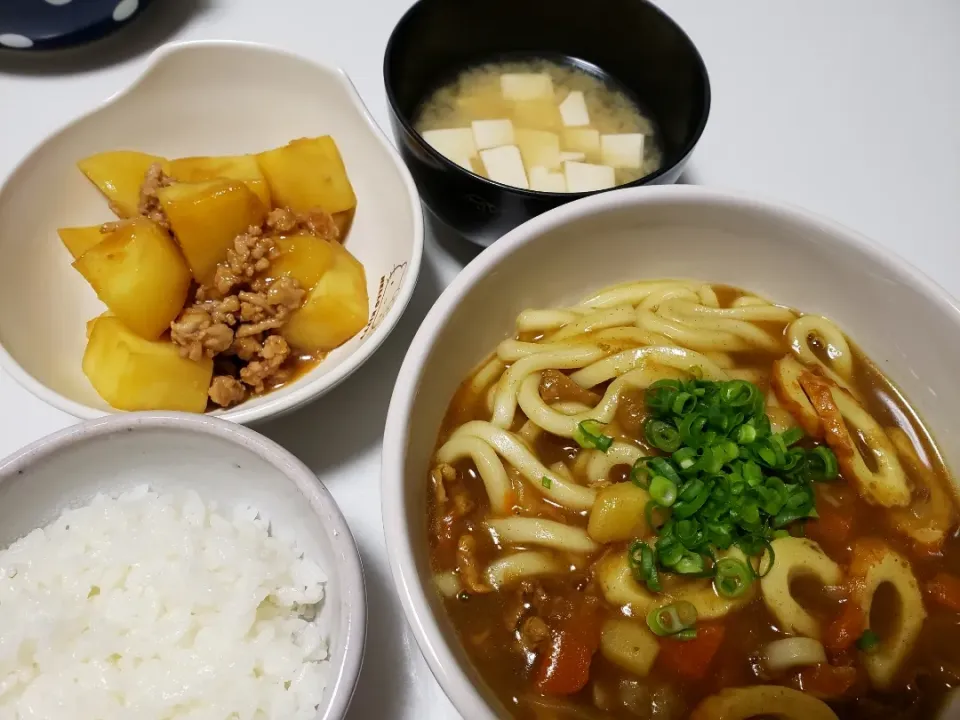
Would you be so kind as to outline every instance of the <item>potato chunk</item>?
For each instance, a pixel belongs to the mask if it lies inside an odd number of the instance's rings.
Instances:
[[[61,240],[75,260],[106,238],[108,234],[101,232],[101,225],[85,227],[58,228],[57,232]]]
[[[659,644],[655,636],[641,621],[625,618],[610,618],[603,625],[601,635],[601,651],[605,659],[621,667],[639,677],[644,677],[649,674],[659,651]]]
[[[183,307],[190,284],[190,272],[173,239],[147,218],[138,218],[122,225],[75,261],[73,265],[93,287],[98,296],[127,327],[146,339],[156,339],[164,332]]]
[[[630,482],[622,482],[604,488],[599,492],[590,514],[588,524],[588,533],[596,542],[607,543],[643,537],[648,531],[644,510],[650,498],[648,492]]]
[[[138,216],[140,190],[147,170],[153,163],[161,163],[166,171],[168,167],[167,161],[161,157],[135,151],[120,150],[95,154],[81,160],[76,164],[86,177],[94,183],[110,203],[111,209],[120,217],[125,218]]]
[[[307,351],[329,351],[341,345],[363,329],[369,317],[369,304],[365,274],[362,264],[338,243],[328,243],[334,255],[333,263],[316,284],[301,308],[294,312],[282,331],[285,338],[293,347]]]
[[[333,220],[339,232],[339,241],[343,243],[352,225],[355,213],[353,209],[350,210],[344,211],[332,215]]]
[[[106,317],[114,317],[110,311],[106,311],[100,315],[86,322],[85,327],[85,336],[88,341],[92,334],[94,328],[96,324],[101,318]]]
[[[301,288],[307,292],[313,289],[321,278],[334,264],[336,255],[331,243],[308,233],[302,233],[277,239],[276,244],[281,253],[280,257],[273,261],[269,272],[272,277],[288,276],[296,279]]]
[[[306,212],[317,207],[333,215],[354,208],[356,204],[356,198],[341,157],[334,141],[329,135],[315,138],[302,138],[291,142],[286,146],[259,153],[257,160],[269,186],[276,207],[288,207],[295,212]]]
[[[204,156],[180,158],[169,161],[169,173],[176,181],[192,183],[220,179],[229,179],[243,182],[260,200],[266,209],[271,207],[271,200],[269,188],[255,157],[251,155],[240,155],[238,156]]]
[[[220,179],[195,183],[177,183],[158,190],[158,197],[195,280],[202,285],[212,282],[218,263],[225,259],[228,248],[232,246],[234,239],[253,225],[260,226],[266,215],[266,207],[244,183],[234,180]]]
[[[130,411],[159,410],[173,410],[202,413],[206,409],[207,395],[213,372],[213,359],[204,357],[198,362],[181,357],[178,348],[167,340],[147,340],[130,331],[116,316],[100,316],[94,320],[82,364],[83,371],[100,396],[114,408]]]

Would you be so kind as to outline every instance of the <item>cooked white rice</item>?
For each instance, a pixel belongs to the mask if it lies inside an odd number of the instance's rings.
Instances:
[[[319,610],[326,580],[322,570],[288,542],[275,536],[253,508],[241,507],[225,518],[193,492],[158,495],[144,486],[115,498],[99,495],[87,506],[65,512],[47,528],[35,530],[0,553],[0,719],[62,720],[161,719],[312,720],[326,685],[329,665]]]

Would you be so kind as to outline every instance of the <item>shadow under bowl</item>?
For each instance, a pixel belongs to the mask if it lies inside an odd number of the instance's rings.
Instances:
[[[555,0],[547,6],[537,0],[420,0],[401,19],[389,39],[384,60],[384,76],[392,127],[403,159],[412,173],[424,204],[442,221],[473,242],[485,246],[527,220],[557,206],[594,193],[553,193],[525,190],[488,180],[450,161],[426,143],[413,126],[421,105],[431,93],[454,78],[456,72],[482,63],[512,57],[566,58],[593,65],[639,101],[658,129],[663,161],[659,170],[622,187],[673,183],[678,179],[706,125],[710,103],[710,85],[704,62],[691,40],[675,22],[647,0],[596,0],[587,6],[579,0]]]

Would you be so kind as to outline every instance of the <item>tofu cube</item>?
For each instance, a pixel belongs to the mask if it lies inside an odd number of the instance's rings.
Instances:
[[[581,152],[561,151],[560,154],[560,159],[561,163],[569,161],[573,161],[582,162],[586,159],[585,153]]]
[[[573,161],[568,161],[563,164],[566,183],[568,192],[587,192],[611,188],[615,186],[615,178],[614,169],[610,166],[585,163]]]
[[[447,156],[449,159],[470,172],[475,172],[472,164],[472,158],[464,156]]]
[[[563,126],[559,110],[552,98],[550,100],[512,101],[512,116],[517,126],[526,128],[559,132]]]
[[[504,98],[511,100],[522,100],[553,99],[553,85],[551,77],[545,73],[507,73],[500,76],[501,91]]]
[[[560,143],[559,136],[555,133],[539,130],[516,129],[514,133],[516,143],[521,153],[522,158],[526,167],[542,166],[548,169],[558,169],[561,163],[560,154]]]
[[[553,172],[545,167],[539,166],[535,166],[530,169],[529,177],[530,183],[530,189],[537,191],[552,192],[566,192],[566,182],[563,172]]]
[[[562,134],[562,148],[566,151],[579,152],[583,153],[587,159],[600,158],[600,134],[598,130],[589,128],[565,128]]]
[[[481,150],[480,155],[485,168],[487,177],[496,182],[524,189],[529,189],[529,185],[519,149],[514,144],[490,149]]]
[[[512,103],[504,99],[494,89],[489,92],[482,92],[476,95],[460,96],[455,99],[455,117],[467,119],[463,121],[504,118],[510,115]]]
[[[452,128],[427,131],[422,133],[423,139],[435,149],[447,158],[467,169],[472,171],[471,159],[477,155],[477,150],[472,129],[468,128]]]
[[[472,121],[472,130],[476,148],[482,150],[514,144],[514,129],[511,120],[507,119],[494,119]]]
[[[564,126],[569,127],[586,126],[590,124],[590,120],[583,92],[579,91],[571,91],[559,106],[559,111],[561,115]]]
[[[615,168],[621,168],[638,169],[642,167],[644,142],[644,135],[640,133],[625,133],[623,134],[605,134],[600,137],[601,162]]]

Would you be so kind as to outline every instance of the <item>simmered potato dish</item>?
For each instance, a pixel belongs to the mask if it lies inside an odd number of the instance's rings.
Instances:
[[[109,310],[88,322],[83,370],[95,389],[113,407],[124,410],[177,410],[201,412],[208,408],[228,407],[285,384],[361,331],[370,317],[365,269],[343,244],[355,212],[356,198],[334,139],[328,136],[294,140],[285,146],[253,155],[169,159],[129,150],[99,153],[79,161],[78,167],[98,187],[118,219],[97,226],[61,228],[57,231],[77,268]]]

